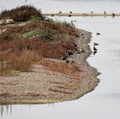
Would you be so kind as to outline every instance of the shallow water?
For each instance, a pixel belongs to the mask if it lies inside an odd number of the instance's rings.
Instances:
[[[120,87],[120,21],[120,17],[110,18],[112,17],[105,17],[107,18],[101,17],[55,17],[52,19],[59,20],[70,22],[76,20],[75,24],[77,28],[81,28],[86,30],[92,32],[92,37],[90,45],[92,51],[93,47],[93,43],[95,42],[99,43],[99,45],[95,47],[99,50],[98,51],[95,55],[91,54],[91,55],[87,60],[91,66],[96,67],[100,73],[101,71],[101,75],[99,75],[100,81],[99,85],[97,86],[95,90],[90,93],[89,93],[77,100],[60,103],[53,104],[37,105],[14,105],[8,106],[8,112],[6,107],[1,117],[0,118],[5,119],[34,119],[32,118],[39,119],[41,118],[46,119],[74,119],[72,118],[79,119],[120,119]],[[115,9],[113,6],[112,9],[114,11],[117,9],[116,6],[120,5],[120,3],[114,1]],[[77,5],[78,1],[72,1],[74,2],[73,6]],[[47,11],[48,7],[46,9],[45,4],[41,7],[45,8],[44,11]],[[62,2],[59,7],[63,10]],[[58,3],[61,3],[58,1],[56,1],[53,6]],[[96,35],[97,32],[101,33],[101,35]],[[37,0],[33,0],[34,4],[35,4]],[[99,11],[98,7],[93,9],[95,9]],[[73,9],[72,5],[71,4],[71,9]],[[82,6],[79,8],[81,11]],[[45,0],[46,3],[49,0]],[[67,12],[68,8],[66,8]],[[89,3],[92,4],[94,3]],[[77,7],[76,10],[78,9]]]

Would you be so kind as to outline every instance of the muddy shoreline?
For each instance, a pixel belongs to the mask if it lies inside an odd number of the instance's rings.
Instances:
[[[43,67],[39,65],[35,65],[33,69],[33,72],[29,72],[21,73],[20,76],[6,77],[0,77],[0,104],[36,104],[60,102],[65,101],[72,100],[76,99],[93,90],[94,90],[100,80],[97,77],[99,74],[96,69],[92,67],[88,64],[86,60],[89,56],[92,53],[88,44],[90,41],[91,37],[91,33],[83,30],[80,30],[80,34],[82,34],[85,36],[81,36],[76,39],[76,43],[79,49],[83,48],[85,51],[85,53],[81,53],[81,54],[76,53],[71,57],[74,61],[74,62],[78,64],[82,67],[82,71],[78,73],[80,74],[78,79],[74,79],[74,77],[69,76],[59,73],[48,70]]]

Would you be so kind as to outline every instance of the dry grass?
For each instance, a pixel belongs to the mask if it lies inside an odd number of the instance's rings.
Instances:
[[[26,21],[24,26],[12,25],[4,26],[0,26],[3,32],[0,35],[0,75],[6,75],[11,74],[11,71],[18,71],[23,72],[30,71],[33,64],[38,62],[43,65],[49,68],[50,70],[68,74],[72,72],[79,71],[79,67],[75,64],[69,64],[58,62],[54,62],[46,60],[44,59],[47,58],[51,58],[60,59],[60,57],[64,56],[64,52],[67,51],[74,52],[77,48],[74,42],[75,37],[78,31],[74,28],[73,24],[69,24],[65,22],[64,23],[60,22],[56,22],[50,19],[45,20],[42,16],[40,11],[36,10],[37,9],[31,6],[21,6],[21,7],[6,11],[4,11],[0,14],[0,18],[11,18],[18,22],[19,21],[24,21],[29,20],[31,21],[27,22]],[[43,20],[37,20],[33,21],[30,20],[33,15],[36,17],[39,17]]]
[[[77,64],[68,64],[64,62],[54,61],[52,61],[48,59],[40,59],[42,60],[38,63],[42,65],[43,65],[48,69],[53,71],[58,72],[69,75],[71,75],[76,72],[79,72],[80,70],[80,66]]]
[[[81,70],[79,65],[75,64],[76,63],[70,64],[69,64],[65,62],[60,62],[59,60],[57,61],[52,61],[49,59],[47,59],[42,56],[37,53],[39,52],[31,51],[22,51],[24,52],[4,53],[0,53],[0,75],[4,76],[5,75],[17,75],[20,73],[17,71],[24,72],[31,71],[33,63],[34,64],[39,64],[44,66],[48,69],[53,71],[58,72],[65,74],[70,75],[74,74],[74,76],[76,71],[76,73],[79,72]]]
[[[16,71],[25,72],[30,71],[31,69],[31,65],[32,67],[31,62],[29,59],[29,55],[28,55],[24,53],[25,54],[17,53],[18,54],[14,53],[6,53],[4,54],[0,54],[0,75],[5,76],[3,75],[8,75],[12,74],[11,75],[15,75],[19,73]],[[14,70],[14,74],[13,73]]]

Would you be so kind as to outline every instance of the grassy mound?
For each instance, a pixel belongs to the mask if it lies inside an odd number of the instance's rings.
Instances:
[[[51,67],[52,66],[48,64],[48,60],[45,64],[46,58],[52,58],[59,59],[63,56],[65,51],[70,51],[72,52],[76,50],[76,46],[74,42],[75,37],[78,32],[77,31],[74,27],[73,24],[69,24],[65,22],[64,23],[60,22],[56,22],[50,19],[45,20],[40,12],[37,11],[36,8],[29,6],[23,6],[9,11],[5,11],[0,14],[1,18],[10,18],[15,19],[16,23],[11,25],[0,26],[1,31],[0,36],[0,75],[4,75],[11,74],[11,71],[30,71],[32,67],[32,64],[37,64],[38,62],[47,67]],[[70,65],[70,69],[69,66],[65,66],[67,67],[68,70],[73,68],[72,72],[75,69],[79,69],[74,65]],[[65,70],[57,70],[56,67],[55,61],[54,64],[51,70],[55,69],[55,71],[61,72]],[[32,15],[36,16],[33,18],[37,18],[37,20],[36,19],[32,20],[30,19],[34,16]],[[66,65],[58,63],[57,64],[58,65],[64,66]],[[23,23],[24,20],[25,22],[26,20],[28,21]],[[40,19],[38,19],[39,16]]]
[[[12,19],[16,22],[27,21],[31,19],[33,17],[37,17],[42,20],[44,20],[44,18],[41,13],[41,11],[37,10],[35,7],[31,6],[20,6],[22,7],[18,7],[14,9],[10,10],[6,10],[2,11],[2,13],[0,15],[0,19]]]

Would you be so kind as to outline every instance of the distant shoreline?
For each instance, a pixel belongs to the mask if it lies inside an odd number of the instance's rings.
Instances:
[[[120,17],[120,14],[118,13],[43,13],[43,16],[53,16],[51,17],[58,16],[66,16],[70,17],[75,16],[88,17],[101,17],[99,16],[103,17],[101,16],[106,17],[111,17],[109,16],[114,17],[116,17],[114,16]]]
[[[73,60],[78,64],[82,67],[82,71],[79,74],[79,76],[77,80],[75,77],[75,79],[60,73],[55,72],[44,69],[45,68],[38,65],[35,66],[33,72],[23,73],[20,74],[20,76],[8,77],[0,77],[0,84],[2,80],[3,85],[3,87],[1,91],[4,90],[4,87],[6,84],[9,89],[9,93],[12,95],[2,97],[1,95],[0,98],[0,104],[33,104],[52,103],[66,101],[77,99],[87,93],[95,89],[99,81],[99,79],[97,77],[99,74],[96,69],[90,66],[86,61],[86,60],[89,56],[91,53],[91,51],[88,45],[89,41],[90,43],[91,33],[83,30],[80,30],[80,34],[84,35],[84,37],[80,37],[76,39],[76,44],[78,45],[78,49],[82,47],[85,51],[85,53],[79,54],[75,53],[72,57]]]

